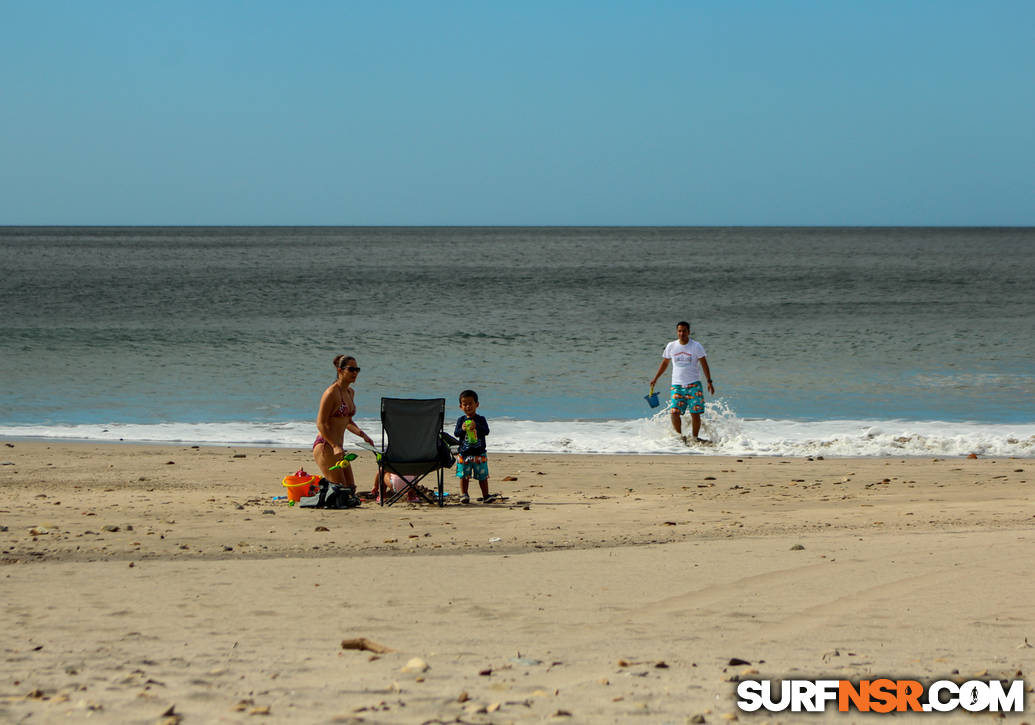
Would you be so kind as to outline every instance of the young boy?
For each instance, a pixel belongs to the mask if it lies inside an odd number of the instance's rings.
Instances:
[[[460,478],[461,490],[460,504],[469,504],[469,482],[472,477],[478,480],[482,495],[478,500],[484,503],[489,503],[495,500],[496,496],[488,492],[488,481],[489,475],[487,463],[485,438],[490,432],[486,419],[476,412],[479,404],[477,392],[471,390],[465,390],[459,394],[459,406],[464,414],[458,418],[454,432],[454,437],[460,440],[456,469],[456,476]]]

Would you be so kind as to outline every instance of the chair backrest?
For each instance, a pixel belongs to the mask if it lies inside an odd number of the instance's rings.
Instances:
[[[445,399],[411,399],[381,398],[381,419],[383,431],[389,440],[383,456],[386,460],[400,463],[417,462],[429,462],[437,460],[439,434],[443,429],[445,406]]]

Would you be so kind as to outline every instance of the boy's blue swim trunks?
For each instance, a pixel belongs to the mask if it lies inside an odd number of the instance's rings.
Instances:
[[[456,478],[472,478],[479,481],[487,480],[489,477],[489,473],[486,456],[470,456],[466,457],[458,456],[456,467]]]
[[[689,412],[699,414],[704,412],[704,401],[702,385],[700,381],[696,381],[686,386],[672,384],[671,389],[671,406],[679,411],[680,415],[686,413],[689,406]]]

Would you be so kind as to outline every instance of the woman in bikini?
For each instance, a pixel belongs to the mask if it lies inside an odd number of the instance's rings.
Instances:
[[[352,421],[356,411],[352,386],[361,370],[352,356],[339,355],[333,359],[338,379],[326,389],[321,398],[317,419],[318,434],[313,445],[313,456],[323,475],[329,481],[346,485],[355,490],[355,483],[351,466],[332,470],[330,469],[344,457],[343,438],[346,430],[373,445],[373,440]]]

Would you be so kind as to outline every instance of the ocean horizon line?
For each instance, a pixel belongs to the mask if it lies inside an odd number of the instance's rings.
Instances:
[[[98,224],[30,224],[2,223],[0,229],[236,229],[256,230],[263,229],[348,229],[352,230],[373,229],[465,229],[469,230],[488,229],[540,230],[559,229],[613,230],[618,229],[642,230],[647,229],[683,229],[704,230],[713,229],[736,230],[798,229],[823,230],[889,230],[894,229],[929,230],[1022,230],[1035,229],[1035,224],[971,224],[967,225],[913,224],[668,224],[310,224],[288,223],[282,224],[218,223],[196,224],[126,223]]]

